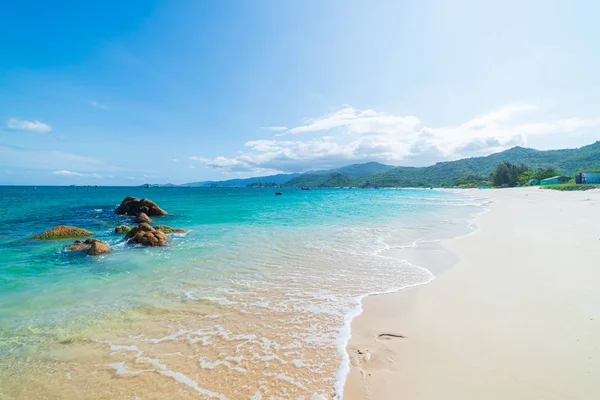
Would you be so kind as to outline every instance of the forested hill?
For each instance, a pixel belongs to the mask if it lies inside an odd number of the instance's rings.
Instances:
[[[200,187],[241,187],[255,183],[266,182],[276,184],[282,184],[295,177],[301,175],[297,173],[292,174],[281,174],[248,178],[244,178],[232,179],[224,181],[214,181],[192,182],[181,185],[181,186]]]
[[[317,186],[323,183],[334,175],[352,175],[351,180],[362,177],[370,176],[374,174],[391,170],[394,166],[382,164],[377,162],[368,162],[368,163],[348,165],[337,169],[329,170],[311,171],[304,174],[306,183],[305,186]],[[233,179],[224,181],[215,181],[193,182],[182,185],[182,186],[205,187],[241,187],[258,183],[283,184],[301,175],[297,173],[291,173],[257,177]],[[309,176],[315,175],[314,184],[307,178]],[[330,181],[332,185],[336,181]]]
[[[486,180],[498,164],[505,161],[515,164],[526,164],[530,169],[547,168],[553,168],[563,175],[572,176],[577,172],[595,170],[600,169],[600,141],[593,144],[576,149],[553,150],[543,151],[520,147],[515,147],[505,151],[484,157],[470,158],[447,162],[442,162],[426,167],[398,167],[382,172],[363,177],[337,172],[325,174],[303,174],[288,181],[283,185],[290,186],[337,187],[343,186],[368,187],[407,187],[451,185],[458,180],[471,178]]]

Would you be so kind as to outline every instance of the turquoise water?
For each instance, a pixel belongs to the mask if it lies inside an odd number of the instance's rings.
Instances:
[[[191,188],[59,187],[0,187],[0,361],[30,360],[68,337],[88,346],[89,341],[112,344],[101,357],[94,347],[94,372],[102,365],[112,374],[124,375],[146,362],[166,379],[200,393],[215,393],[230,398],[251,398],[212,381],[198,376],[199,367],[204,375],[224,369],[240,376],[232,385],[245,393],[264,396],[285,389],[286,393],[329,396],[332,390],[339,391],[348,319],[362,295],[393,290],[431,280],[431,273],[405,261],[384,256],[387,249],[417,246],[420,241],[431,241],[466,232],[473,214],[483,209],[481,199],[438,190],[317,190],[277,189],[284,194],[276,197],[273,189],[247,188],[223,189]],[[132,221],[114,213],[114,207],[126,196],[149,197],[170,213],[156,219],[156,223],[188,229],[188,234],[171,235],[169,248],[142,248],[125,245],[122,235],[113,234],[115,227]],[[60,224],[73,225],[95,232],[94,237],[107,241],[115,251],[97,258],[63,250],[71,241],[22,241],[30,236]],[[188,313],[175,321],[151,315],[112,329],[93,330],[100,322],[142,307],[175,310]],[[204,344],[188,356],[190,364],[172,359],[171,354],[183,354],[200,339]],[[119,358],[112,346],[117,338],[121,347],[138,349]],[[306,363],[308,354],[322,359],[319,369]],[[270,384],[269,379],[284,374],[284,383]],[[135,325],[143,318],[150,333]],[[165,335],[162,340],[148,338],[159,331]],[[155,347],[168,341],[169,353]],[[246,345],[253,359],[239,355],[244,349]],[[182,340],[188,344],[184,349],[173,349]],[[167,369],[165,359],[180,369]],[[62,356],[37,362],[54,362]],[[67,373],[70,380],[77,370]],[[150,352],[158,358],[145,357]]]

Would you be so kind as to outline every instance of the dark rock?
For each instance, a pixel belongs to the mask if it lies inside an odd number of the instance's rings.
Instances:
[[[101,255],[112,251],[112,248],[106,243],[102,241],[92,238],[83,241],[77,240],[72,244],[67,247],[66,250],[71,251],[82,251],[87,253],[88,255],[95,256]]]
[[[115,233],[121,234],[129,232],[132,228],[128,226],[124,225],[121,225],[115,228]]]
[[[122,215],[136,216],[141,213],[145,213],[149,216],[160,216],[167,215],[167,212],[159,207],[158,205],[151,200],[145,198],[140,200],[131,196],[127,196],[117,208],[116,211],[117,214]]]
[[[133,228],[127,233],[126,238],[129,244],[138,244],[146,246],[168,246],[168,239],[165,233],[160,230],[155,229],[146,223],[141,223],[141,224]]]
[[[276,192],[275,195],[282,195],[282,192]]]
[[[135,218],[134,222],[137,223],[148,223],[152,222],[152,220],[146,213],[142,212],[140,212],[140,214]]]
[[[92,235],[93,233],[84,229],[70,226],[60,225],[36,235],[30,238],[30,240],[54,240],[59,239],[78,238]]]
[[[127,196],[116,209],[116,213],[120,215],[137,215],[133,212],[138,205],[140,200],[136,198],[131,196]]]

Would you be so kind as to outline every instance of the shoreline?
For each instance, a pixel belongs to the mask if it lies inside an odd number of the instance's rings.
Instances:
[[[471,235],[477,231],[477,222],[480,216],[489,211],[489,207],[492,202],[488,197],[480,206],[484,209],[471,215],[472,218],[466,221],[466,229],[471,231],[458,233],[454,236],[447,238],[427,240],[423,241],[415,240],[413,245],[400,248],[391,248],[381,251],[378,256],[392,259],[409,264],[415,268],[426,272],[431,276],[425,281],[397,288],[376,292],[367,293],[357,297],[356,307],[346,315],[342,331],[348,333],[340,338],[339,352],[342,358],[342,362],[336,373],[336,380],[334,386],[334,399],[344,399],[345,390],[352,368],[352,357],[348,351],[348,347],[352,339],[352,325],[355,319],[364,312],[364,301],[372,297],[385,296],[391,296],[415,288],[431,284],[440,273],[451,268],[458,262],[458,258],[443,246],[443,242]],[[454,193],[465,195],[469,192],[449,190]],[[429,265],[424,267],[423,262]],[[453,257],[451,261],[446,260]]]
[[[538,398],[542,399],[584,398],[600,391],[600,386],[588,377],[600,372],[599,357],[584,359],[580,352],[570,352],[569,346],[585,346],[586,351],[599,355],[592,336],[600,334],[600,309],[591,299],[600,301],[600,296],[584,285],[600,278],[600,271],[595,271],[592,265],[600,254],[593,226],[600,226],[600,216],[590,214],[600,202],[600,191],[571,193],[522,189],[486,191],[492,201],[487,210],[478,215],[474,232],[441,242],[443,247],[458,258],[451,268],[435,272],[436,278],[431,283],[383,295],[362,298],[362,313],[351,321],[351,335],[346,349],[352,363],[344,385],[344,399],[396,399],[400,394],[407,399]],[[578,278],[565,273],[561,266],[570,260],[567,251],[561,253],[553,239],[567,247],[580,245],[590,253],[578,255]],[[561,297],[574,308],[585,311],[586,319],[558,309],[556,302]],[[588,333],[585,340],[564,329],[565,322]],[[420,264],[428,270],[438,262],[425,254]],[[560,285],[564,281],[572,281],[572,291],[565,292]],[[565,213],[568,209],[568,217],[557,220],[543,217]],[[574,238],[580,233],[585,236],[585,244]],[[586,365],[588,369],[572,368],[579,363]],[[493,250],[505,246],[504,252]],[[584,383],[575,390],[576,383]]]

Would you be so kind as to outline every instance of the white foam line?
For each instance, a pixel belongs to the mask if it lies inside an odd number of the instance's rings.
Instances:
[[[199,393],[200,393],[209,397],[217,398],[221,400],[228,400],[228,398],[221,393],[213,392],[209,390],[199,387],[196,381],[193,380],[187,376],[179,372],[172,371],[167,369],[165,365],[160,363],[158,359],[154,359],[146,357],[140,357],[139,360],[142,361],[146,361],[157,368],[160,374],[174,378],[178,382],[182,383],[192,388]]]
[[[343,391],[348,374],[350,370],[350,359],[347,350],[347,346],[351,337],[351,323],[354,318],[361,314],[363,310],[362,306],[362,302],[364,298],[371,296],[395,293],[401,290],[423,285],[427,284],[435,279],[434,275],[428,270],[422,267],[412,264],[410,264],[416,267],[427,272],[430,276],[425,282],[417,283],[388,290],[379,292],[373,292],[356,297],[356,307],[344,317],[344,324],[341,331],[347,335],[342,334],[338,339],[338,351],[342,356],[342,364],[336,374],[336,381],[334,385],[334,393],[335,399],[343,399]]]
[[[144,361],[149,363],[159,370],[143,370],[131,371],[125,366],[125,362],[106,364],[107,366],[115,369],[115,373],[119,375],[124,374],[139,374],[145,372],[152,372],[154,371],[166,376],[172,377],[177,381],[186,385],[192,388],[199,393],[204,395],[222,400],[228,400],[228,398],[222,394],[202,388],[193,380],[182,373],[173,371],[167,369],[166,365],[162,364],[157,358],[142,357],[143,352],[135,345],[128,346],[116,345],[108,341],[93,340],[96,342],[110,345],[111,351],[123,350],[132,351],[137,351],[136,362]],[[179,331],[175,337],[180,336],[182,331]]]
[[[341,335],[336,339],[338,351],[342,356],[342,363],[336,374],[336,380],[334,386],[334,398],[340,400],[343,398],[343,391],[348,374],[350,370],[350,359],[347,350],[347,346],[351,338],[351,323],[353,319],[361,314],[363,310],[362,303],[363,299],[370,296],[389,294],[410,288],[428,284],[432,282],[435,278],[432,272],[425,268],[407,261],[398,259],[411,265],[427,273],[429,277],[426,281],[379,292],[374,292],[356,297],[356,307],[344,317],[344,325],[340,331]],[[473,219],[466,224],[474,230],[466,234],[457,236],[452,238],[468,236],[476,232],[477,228],[476,222],[480,216],[487,212],[492,201],[488,200],[482,206],[483,210],[472,215]],[[416,247],[418,247],[418,241],[415,241]],[[383,258],[391,258],[379,255],[377,255]]]
[[[145,339],[148,341],[156,344],[162,342],[162,341],[173,340],[177,339],[182,335],[190,333],[190,331],[188,330],[181,330],[171,335],[165,336],[161,338],[155,339]]]

